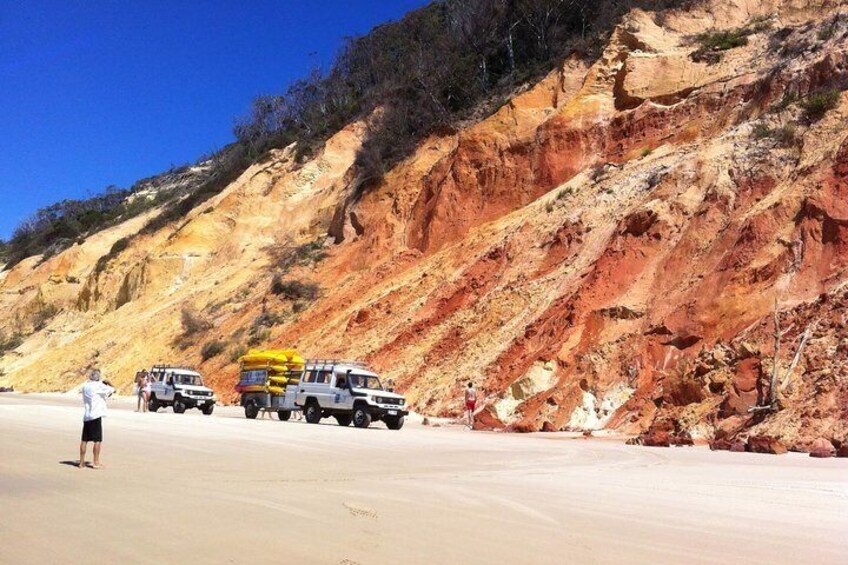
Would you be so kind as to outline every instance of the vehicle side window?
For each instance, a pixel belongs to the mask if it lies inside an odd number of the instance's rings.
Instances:
[[[312,371],[307,371],[304,376],[303,380],[307,383],[313,383],[314,381],[314,375]]]
[[[315,371],[315,382],[320,384],[324,384],[327,383],[327,373],[323,371]]]

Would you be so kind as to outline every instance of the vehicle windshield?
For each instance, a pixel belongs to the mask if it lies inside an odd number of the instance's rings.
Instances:
[[[177,384],[199,386],[203,386],[202,378],[198,375],[186,374],[174,374],[174,383]]]
[[[351,373],[347,376],[352,387],[379,390],[383,390],[379,378],[375,376],[370,376]]]

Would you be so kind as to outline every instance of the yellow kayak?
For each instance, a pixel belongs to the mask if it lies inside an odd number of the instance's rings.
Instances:
[[[303,358],[293,349],[275,349],[271,350],[251,350],[239,359],[245,365],[279,365],[298,364],[302,365],[304,362]]]

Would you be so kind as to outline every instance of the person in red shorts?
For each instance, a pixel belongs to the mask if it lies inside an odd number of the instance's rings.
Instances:
[[[467,424],[469,428],[473,429],[474,421],[474,411],[476,407],[477,397],[477,393],[471,382],[468,382],[465,392],[465,404],[467,420]]]

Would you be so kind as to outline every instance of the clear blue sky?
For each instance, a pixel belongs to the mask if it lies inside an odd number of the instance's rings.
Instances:
[[[329,64],[345,36],[361,35],[379,23],[396,19],[429,0],[397,0],[163,1],[38,1],[0,0],[0,238],[7,239],[18,222],[36,209],[65,198],[82,198],[99,192],[110,184],[128,188],[135,180],[192,160],[231,141],[234,118],[246,113],[255,95],[278,93],[314,66]]]

